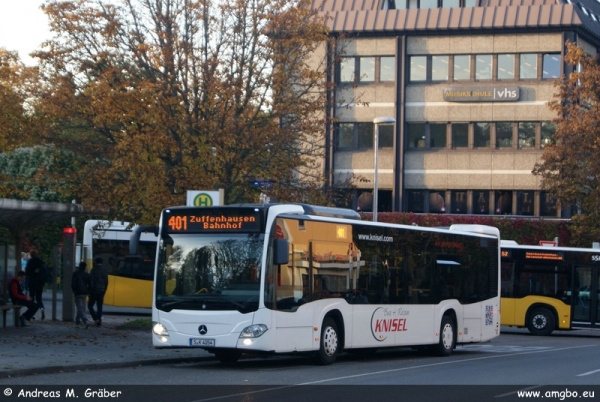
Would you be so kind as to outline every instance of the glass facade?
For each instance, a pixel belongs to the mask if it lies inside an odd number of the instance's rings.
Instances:
[[[492,80],[492,55],[475,55],[476,68],[476,80]]]
[[[466,80],[470,80],[470,74],[471,70],[470,67],[470,63],[471,57],[468,55],[454,55],[454,80],[459,81]]]
[[[515,54],[499,54],[497,57],[497,76],[498,80],[514,80],[515,78],[514,70],[515,64]]]
[[[527,79],[537,79],[537,54],[533,53],[534,54],[520,54],[520,79],[524,80]]]

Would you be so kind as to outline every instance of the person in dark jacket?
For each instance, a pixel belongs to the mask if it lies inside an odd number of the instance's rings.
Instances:
[[[34,299],[36,303],[41,310],[41,319],[45,320],[45,312],[42,297],[44,285],[45,284],[44,275],[45,266],[44,262],[40,259],[36,250],[32,250],[29,252],[30,258],[27,262],[25,269],[26,277],[30,296]]]
[[[30,321],[35,314],[38,308],[37,304],[33,300],[32,298],[24,294],[22,285],[25,280],[26,272],[21,270],[9,280],[9,292],[11,300],[14,305],[22,305],[27,307],[27,309],[20,317],[20,323],[21,327],[26,326],[26,321]]]
[[[91,317],[97,327],[101,326],[102,318],[103,299],[107,289],[108,283],[108,275],[106,270],[104,267],[102,258],[98,257],[95,260],[94,266],[91,271],[91,289],[88,303],[88,307]],[[97,310],[94,310],[94,305],[96,305]]]
[[[79,326],[80,322],[84,323],[86,329],[89,327],[90,323],[85,313],[85,300],[90,291],[91,285],[91,278],[90,274],[86,272],[87,265],[85,262],[81,262],[77,271],[73,273],[71,280],[71,287],[75,297],[77,311],[76,320],[76,326]]]

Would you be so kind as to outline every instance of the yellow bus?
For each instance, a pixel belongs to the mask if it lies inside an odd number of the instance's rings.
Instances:
[[[131,234],[135,226],[129,228],[130,224],[126,222],[113,222],[97,220],[89,220],[85,222],[81,259],[87,263],[89,272],[93,266],[96,257],[102,258],[104,267],[108,270],[109,282],[103,304],[121,307],[130,307],[151,308],[157,238],[152,233],[142,233],[138,247],[138,252],[142,258],[135,262],[125,261],[129,251],[129,243]]]
[[[519,245],[512,241],[501,241],[501,324],[506,326],[525,327],[534,335],[548,335],[555,330],[565,330],[587,328],[600,328],[600,278],[599,274],[600,264],[600,249],[588,248],[553,247]]]

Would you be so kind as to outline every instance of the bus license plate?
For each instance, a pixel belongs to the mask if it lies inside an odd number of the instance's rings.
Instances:
[[[210,347],[214,347],[215,345],[215,339],[208,339],[194,338],[190,338],[189,341],[189,345],[192,346]]]

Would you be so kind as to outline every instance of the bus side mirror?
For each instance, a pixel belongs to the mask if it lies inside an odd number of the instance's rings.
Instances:
[[[288,250],[289,248],[287,239],[274,239],[273,258],[273,265],[283,265],[288,264],[289,260],[288,255]]]

